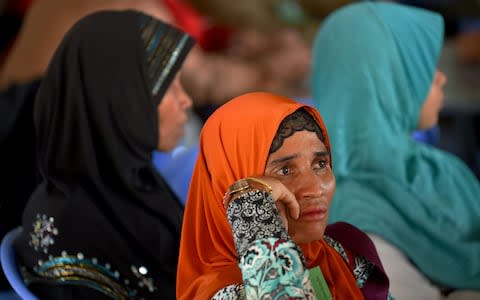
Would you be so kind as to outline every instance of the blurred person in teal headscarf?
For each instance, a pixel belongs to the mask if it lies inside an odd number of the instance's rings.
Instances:
[[[449,299],[480,299],[480,184],[468,167],[456,157],[430,146],[415,142],[410,135],[415,129],[425,129],[436,125],[443,100],[443,88],[447,78],[436,66],[443,42],[443,21],[440,15],[429,11],[393,3],[369,2],[365,1],[341,8],[326,19],[316,36],[313,51],[312,91],[316,106],[323,114],[331,137],[337,186],[337,192],[330,211],[330,222],[347,221],[370,233],[373,238],[390,279],[392,293],[398,299],[441,299],[441,294],[450,294]]]

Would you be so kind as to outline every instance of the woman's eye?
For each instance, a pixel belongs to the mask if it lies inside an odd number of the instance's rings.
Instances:
[[[317,162],[317,166],[319,169],[323,169],[327,167],[328,165],[327,161],[323,160]]]
[[[285,176],[285,175],[289,175],[290,173],[290,169],[287,167],[282,167],[279,171],[280,175]]]

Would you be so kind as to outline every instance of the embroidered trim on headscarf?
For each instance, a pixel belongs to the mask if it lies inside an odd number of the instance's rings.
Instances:
[[[270,148],[269,152],[270,154],[276,152],[282,145],[284,140],[292,135],[296,132],[306,130],[311,132],[315,132],[320,140],[324,143],[324,137],[321,129],[310,114],[301,108],[296,111],[285,118],[281,123],[277,131]]]
[[[140,23],[140,30],[145,49],[147,70],[152,87],[151,93],[154,96],[162,97],[181,64],[194,44],[194,40],[187,34],[175,28],[159,22],[151,17],[146,16],[142,16]]]
[[[110,264],[100,265],[96,258],[90,259],[84,258],[83,254],[79,253],[75,256],[69,255],[64,251],[60,257],[50,257],[48,261],[44,262],[39,259],[38,266],[34,268],[34,274],[29,273],[25,268],[22,268],[23,277],[27,286],[32,283],[39,282],[46,282],[50,281],[59,284],[67,284],[85,286],[101,292],[115,299],[130,299],[136,295],[136,290],[129,291],[119,282],[120,276],[119,272],[110,270]]]
[[[138,280],[137,284],[131,285],[129,279],[123,279],[118,271],[113,271],[111,265],[107,263],[103,265],[98,262],[97,258],[87,259],[81,252],[76,255],[70,255],[64,250],[59,257],[50,256],[48,261],[38,260],[38,266],[33,268],[34,274],[30,273],[25,267],[20,268],[26,285],[36,282],[53,282],[64,285],[66,284],[84,286],[94,289],[107,295],[115,299],[143,299],[138,297],[138,288],[147,290],[151,293],[157,290],[152,279],[144,277],[148,272],[147,268],[143,266],[137,267],[131,265],[131,270],[133,274]]]

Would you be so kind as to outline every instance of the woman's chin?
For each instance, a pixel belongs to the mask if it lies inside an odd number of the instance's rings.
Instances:
[[[309,233],[302,232],[301,234],[291,234],[291,236],[294,242],[298,244],[303,244],[311,242],[320,240],[322,239],[324,234],[324,230],[320,231],[317,230],[317,231]]]

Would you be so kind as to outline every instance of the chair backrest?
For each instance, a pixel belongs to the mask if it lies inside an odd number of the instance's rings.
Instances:
[[[8,281],[11,285],[13,289],[22,299],[27,300],[39,300],[26,286],[19,271],[16,261],[15,254],[13,248],[13,243],[17,237],[22,233],[22,227],[17,227],[6,234],[3,239],[0,246],[0,260],[2,268]]]
[[[162,175],[172,189],[179,198],[182,204],[185,206],[188,193],[189,185],[198,154],[199,150],[199,145],[197,144],[190,147],[180,146],[176,147],[172,152],[165,152],[153,151],[153,163],[158,172]]]
[[[22,300],[22,298],[12,289],[13,290],[1,291],[0,292],[0,299],[3,300]]]

